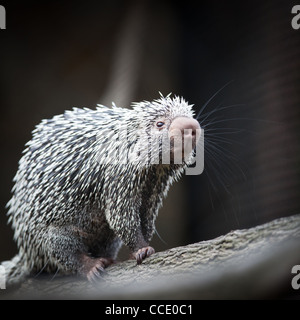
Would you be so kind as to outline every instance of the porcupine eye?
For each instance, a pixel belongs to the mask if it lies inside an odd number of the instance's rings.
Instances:
[[[158,128],[162,128],[165,124],[164,122],[160,121],[159,120],[156,124],[156,125]]]

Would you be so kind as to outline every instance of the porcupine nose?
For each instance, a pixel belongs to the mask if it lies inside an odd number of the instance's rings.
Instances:
[[[190,154],[194,148],[195,148],[200,136],[200,131],[201,131],[199,123],[195,119],[186,117],[176,117],[172,122],[169,129],[169,136],[171,143],[172,149],[172,155],[174,158],[174,154],[181,154],[182,156]]]
[[[199,123],[195,119],[186,117],[178,117],[173,120],[173,121],[170,126],[169,130],[169,134],[171,138],[181,134],[184,139],[191,139],[193,143],[193,148],[195,147],[200,135],[200,127]]]

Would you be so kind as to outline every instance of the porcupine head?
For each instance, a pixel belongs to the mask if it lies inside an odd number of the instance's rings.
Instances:
[[[114,105],[110,108],[99,105],[96,110],[75,108],[49,120],[44,120],[33,130],[33,138],[27,143],[14,180],[13,196],[8,205],[8,216],[14,230],[19,253],[12,261],[3,263],[8,279],[12,283],[25,274],[37,274],[43,271],[54,273],[72,273],[79,274],[93,281],[100,277],[103,269],[113,262],[122,243],[128,246],[138,263],[155,252],[149,244],[155,230],[154,222],[163,199],[173,181],[179,178],[188,164],[193,163],[194,151],[201,133],[199,123],[193,118],[194,114],[191,106],[181,97],[162,97],[151,102],[145,101],[133,104],[131,109],[119,108]]]

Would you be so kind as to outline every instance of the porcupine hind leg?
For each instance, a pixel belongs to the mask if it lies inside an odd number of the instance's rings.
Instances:
[[[103,257],[94,258],[88,255],[84,254],[82,254],[80,258],[80,259],[82,266],[79,273],[84,276],[91,282],[95,282],[100,279],[102,278],[102,272],[103,274],[105,268],[114,263],[114,259],[110,258],[101,258]]]
[[[103,270],[114,262],[114,257],[110,254],[107,256],[103,255],[94,257],[91,253],[90,249],[86,244],[84,233],[79,236],[79,232],[72,227],[50,227],[45,237],[44,242],[45,253],[52,265],[62,273],[65,274],[78,274],[86,278],[90,281],[94,281],[100,278]],[[109,243],[109,247],[113,246]],[[104,254],[107,252],[100,252]]]

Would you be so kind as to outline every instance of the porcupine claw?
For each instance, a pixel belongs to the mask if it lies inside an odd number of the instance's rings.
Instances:
[[[102,279],[103,275],[104,271],[105,273],[105,268],[113,263],[113,259],[107,258],[96,258],[92,259],[93,260],[93,264],[90,269],[86,274],[88,281],[94,283]]]
[[[155,249],[150,246],[148,246],[140,249],[135,253],[135,257],[137,262],[137,264],[141,264],[143,260],[147,257],[148,257],[154,253],[155,253]]]

